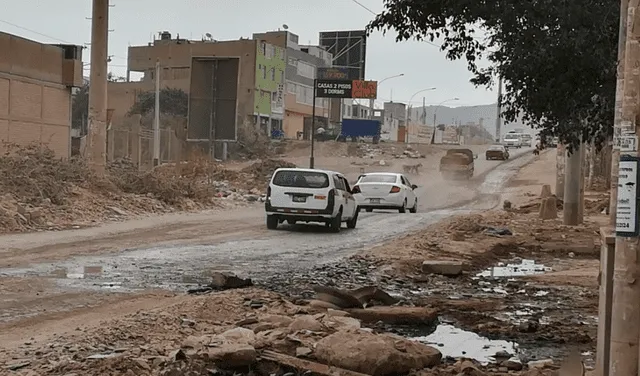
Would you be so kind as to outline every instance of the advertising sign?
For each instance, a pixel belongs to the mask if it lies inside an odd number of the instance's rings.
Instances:
[[[315,84],[316,98],[343,98],[366,99],[377,99],[377,81],[351,80],[338,80],[316,79]]]
[[[317,75],[318,79],[327,80],[349,80],[349,68],[329,67],[327,68],[317,68]]]

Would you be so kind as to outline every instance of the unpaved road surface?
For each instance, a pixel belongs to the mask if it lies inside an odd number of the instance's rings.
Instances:
[[[102,229],[90,229],[69,233],[71,242],[10,251],[3,262],[19,266],[0,269],[0,275],[13,277],[28,276],[51,277],[62,286],[117,289],[178,288],[204,281],[210,271],[228,271],[247,276],[258,277],[262,274],[309,266],[324,262],[330,262],[366,247],[374,245],[421,226],[426,226],[452,214],[457,210],[482,209],[478,205],[494,206],[497,202],[494,194],[511,174],[531,158],[526,156],[501,165],[478,159],[478,175],[483,174],[491,170],[473,192],[483,200],[473,202],[469,192],[457,197],[440,184],[419,188],[420,208],[418,214],[402,214],[390,212],[362,213],[357,228],[337,234],[328,233],[321,226],[284,226],[278,231],[266,231],[263,224],[264,214],[261,208],[232,213],[201,214],[181,223],[160,223],[150,228],[141,227],[125,233],[107,232],[100,240]],[[34,244],[39,236],[65,237],[66,233],[53,233],[16,236]],[[139,242],[147,242],[146,247],[127,248],[128,242],[133,245]],[[435,201],[431,197],[444,194],[448,200]],[[439,204],[450,208],[438,210],[428,209]],[[24,264],[35,259],[40,260],[37,264]],[[472,206],[454,207],[466,202]],[[67,259],[59,260],[69,255],[76,255]],[[121,227],[127,224],[119,224],[111,227]],[[53,262],[42,263],[46,258]]]
[[[264,224],[264,214],[262,206],[230,212],[173,215],[107,225],[103,227],[64,232],[11,235],[0,238],[1,250],[0,275],[6,282],[3,293],[6,298],[0,304],[0,322],[90,306],[111,293],[129,292],[160,288],[181,291],[207,281],[212,271],[227,271],[259,280],[270,275],[302,270],[324,263],[329,263],[418,228],[423,227],[460,212],[490,209],[499,203],[501,187],[510,176],[533,158],[529,149],[513,152],[513,160],[503,163],[479,158],[476,162],[476,178],[467,183],[444,182],[437,176],[422,175],[413,179],[419,186],[420,208],[417,214],[402,214],[391,212],[361,213],[357,229],[328,234],[321,226],[283,226],[277,231],[267,231]]]

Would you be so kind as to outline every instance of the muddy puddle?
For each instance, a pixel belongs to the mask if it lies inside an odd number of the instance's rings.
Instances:
[[[412,337],[413,340],[435,347],[446,357],[458,358],[462,357],[474,359],[485,365],[496,361],[496,354],[502,355],[502,358],[513,358],[517,352],[518,346],[515,342],[511,342],[502,340],[492,340],[481,336],[475,333],[461,329],[449,324],[441,324],[436,327],[434,332],[426,336]],[[515,358],[512,360],[519,360]]]

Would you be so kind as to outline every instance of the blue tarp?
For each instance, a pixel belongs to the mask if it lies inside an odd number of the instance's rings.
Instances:
[[[345,137],[375,137],[380,135],[380,123],[378,120],[358,119],[344,119],[342,123],[341,135]]]

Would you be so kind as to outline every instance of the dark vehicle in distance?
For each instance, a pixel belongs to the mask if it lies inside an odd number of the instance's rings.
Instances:
[[[485,154],[486,158],[486,160],[508,160],[509,158],[509,154],[508,150],[505,146],[501,145],[493,145],[488,148],[488,149]]]
[[[469,149],[451,149],[441,158],[440,163],[439,170],[443,177],[448,180],[459,179],[471,179],[474,174],[474,160],[478,157]]]

